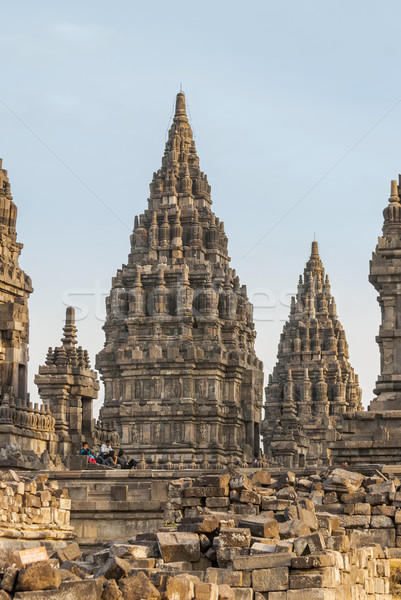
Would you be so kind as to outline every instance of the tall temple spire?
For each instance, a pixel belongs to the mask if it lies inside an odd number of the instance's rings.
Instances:
[[[374,392],[378,396],[370,404],[370,411],[395,410],[401,410],[401,324],[400,301],[401,271],[400,257],[401,249],[401,201],[400,196],[401,174],[398,185],[396,180],[391,181],[390,195],[388,203],[383,212],[383,236],[378,238],[378,242],[370,264],[369,280],[375,288],[379,294],[378,301],[381,308],[382,321],[377,339],[380,351],[380,372]]]
[[[288,456],[288,447],[285,456],[285,466],[299,466],[305,461],[309,464],[323,463],[327,458],[327,430],[335,430],[337,419],[342,413],[361,408],[361,391],[355,382],[349,388],[345,399],[338,392],[338,373],[345,384],[350,378],[354,382],[354,372],[348,360],[348,346],[343,328],[337,317],[334,300],[319,254],[317,241],[312,241],[310,257],[298,284],[297,299],[292,300],[289,320],[284,326],[278,353],[278,361],[273,371],[272,382],[266,388],[265,419],[262,426],[264,439],[265,453],[270,456],[279,463],[282,447],[274,435],[277,425],[281,427],[280,441],[284,443],[287,438],[292,440],[292,457]],[[293,396],[299,428],[294,430],[293,425],[288,425],[288,409],[285,405],[287,380],[289,370],[292,375]]]
[[[105,347],[97,356],[97,364],[105,384],[105,402],[100,414],[105,421],[117,425],[125,449],[139,458],[139,448],[148,458],[156,456],[159,462],[183,455],[187,464],[193,464],[201,448],[209,463],[227,464],[232,455],[242,463],[258,454],[262,396],[262,365],[254,352],[255,332],[251,306],[237,275],[231,268],[224,225],[212,211],[211,190],[206,174],[201,170],[191,127],[188,121],[184,92],[178,92],[176,99],[175,114],[169,131],[161,166],[153,175],[146,211],[135,220],[128,262],[113,280],[110,296],[106,301]],[[202,419],[202,426],[196,427],[196,414]],[[140,287],[138,281],[137,268],[141,268]],[[233,386],[233,369],[236,380]]]

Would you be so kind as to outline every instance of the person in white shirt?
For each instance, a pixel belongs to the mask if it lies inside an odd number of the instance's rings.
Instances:
[[[110,440],[106,440],[106,443],[102,444],[99,451],[99,456],[104,459],[104,460],[108,458],[109,454],[113,451],[113,449],[111,445],[111,441]]]

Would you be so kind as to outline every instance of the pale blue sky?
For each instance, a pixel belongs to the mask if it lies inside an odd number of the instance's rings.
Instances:
[[[401,102],[399,24],[400,2],[344,1],[265,1],[141,2],[123,0],[113,3],[97,0],[58,2],[36,1],[1,2],[2,26],[0,36],[2,83],[0,92],[1,154],[10,177],[15,201],[19,207],[18,234],[24,245],[21,264],[32,278],[35,291],[31,298],[30,388],[32,399],[38,397],[32,379],[49,346],[59,344],[65,307],[63,300],[72,298],[87,306],[88,316],[79,322],[79,342],[90,351],[91,361],[103,344],[102,310],[95,308],[95,290],[108,291],[111,278],[127,257],[134,215],[144,211],[152,172],[159,167],[176,92],[182,83],[188,102],[202,169],[208,174],[216,214],[225,222],[231,259],[251,297],[257,292],[268,293],[275,308],[255,310],[258,352],[268,374],[274,365],[279,335],[288,310],[279,300],[294,290],[315,232],[337,302],[339,314],[350,342],[351,362],[360,375],[365,404],[370,401],[378,369],[378,350],[374,339],[380,322],[375,290],[367,281],[369,260],[382,226],[382,211],[389,195],[390,181],[401,171],[400,134]],[[313,187],[288,216],[282,216]],[[269,232],[250,253],[251,246]]]

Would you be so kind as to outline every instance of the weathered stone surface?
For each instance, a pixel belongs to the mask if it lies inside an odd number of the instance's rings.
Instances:
[[[255,591],[264,592],[287,590],[289,586],[289,567],[276,567],[278,568],[261,569],[257,569],[252,572],[252,586]]]
[[[56,555],[59,559],[61,563],[68,561],[73,561],[77,559],[81,556],[81,551],[78,544],[75,542],[69,544],[63,548],[57,551]]]
[[[104,577],[107,579],[114,579],[118,581],[120,578],[125,576],[131,570],[131,565],[127,560],[114,556],[107,560],[104,564],[96,574],[96,577]]]
[[[10,566],[6,570],[1,581],[0,588],[7,592],[13,592],[14,590],[18,575],[19,570],[15,567]]]
[[[323,488],[327,491],[335,491],[341,493],[355,493],[360,487],[364,478],[360,473],[353,472],[339,468],[335,468],[323,484]]]
[[[119,586],[124,600],[158,600],[161,596],[159,591],[149,580],[145,573],[139,571],[139,573],[125,577],[119,581]]]
[[[325,542],[322,533],[318,532],[311,535],[302,536],[294,540],[294,551],[298,557],[303,555],[319,553],[325,549]]]
[[[240,519],[239,523],[239,527],[249,528],[253,536],[268,538],[279,538],[279,524],[274,518],[261,516],[253,516],[247,517]]]
[[[335,591],[331,589],[313,588],[307,588],[295,590],[288,590],[286,600],[336,600]],[[343,600],[346,600],[345,596]]]
[[[200,545],[199,538],[195,533],[175,532],[168,533],[166,532],[157,533],[157,539],[159,546],[160,552],[165,562],[169,563],[177,561],[196,561],[200,559]]]
[[[152,557],[154,552],[152,546],[143,545],[125,544],[114,544],[110,547],[109,554],[110,557],[133,558],[139,559]]]
[[[370,519],[370,526],[375,529],[390,528],[394,527],[394,522],[392,518],[384,515],[372,515]]]
[[[286,554],[282,553],[278,554],[268,554],[266,553],[262,555],[244,556],[236,557],[233,561],[233,566],[235,570],[244,571],[252,571],[255,569],[265,569],[281,567],[291,567],[291,561],[294,555],[291,553]]]
[[[17,583],[19,591],[30,591],[43,590],[60,587],[61,581],[61,577],[57,570],[53,569],[52,565],[47,561],[42,561],[28,566],[19,572]]]
[[[106,582],[102,592],[101,600],[123,600],[122,593],[117,584],[116,580],[110,580]]]
[[[319,587],[324,588],[334,588],[341,584],[340,570],[335,567],[325,567],[320,569],[296,570],[292,570],[290,576],[290,589],[296,589],[315,588]]]
[[[235,594],[233,589],[229,586],[225,584],[218,586],[218,600],[235,600]]]
[[[187,574],[184,574],[169,578],[166,588],[166,600],[191,600],[194,596],[194,584],[196,579],[194,577]]]
[[[292,519],[279,524],[279,534],[281,539],[288,539],[310,534],[311,532],[310,528],[302,521],[298,519]]]
[[[14,596],[14,600],[99,600],[101,597],[103,584],[103,580],[88,580],[77,582],[63,582],[59,588],[55,590],[45,590],[25,592],[16,592]]]
[[[250,545],[251,533],[249,528],[221,528],[220,532],[218,537],[214,538],[213,544],[218,547],[229,547],[248,548]]]
[[[195,596],[196,600],[218,600],[219,589],[216,584],[212,583],[198,582],[200,583],[195,583]]]

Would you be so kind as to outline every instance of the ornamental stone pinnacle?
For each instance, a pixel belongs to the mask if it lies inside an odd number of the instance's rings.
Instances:
[[[138,460],[143,452],[147,464],[166,464],[169,459],[176,465],[227,464],[232,454],[241,463],[245,452],[248,462],[258,453],[263,381],[262,365],[254,352],[255,332],[252,307],[235,271],[231,268],[227,248],[228,241],[223,224],[211,210],[211,189],[205,173],[201,171],[192,133],[186,112],[185,95],[181,92],[177,95],[174,119],[169,132],[161,168],[153,174],[147,208],[135,221],[128,263],[118,270],[106,302],[105,347],[98,355],[96,365],[105,384],[105,398],[101,413],[102,420],[118,430],[123,448]]]
[[[290,467],[321,464],[328,464],[327,440],[339,437],[336,428],[344,413],[361,409],[361,391],[359,387],[358,378],[349,362],[348,346],[344,330],[338,319],[335,301],[332,295],[328,276],[324,272],[318,249],[318,243],[313,241],[310,256],[303,274],[299,279],[297,295],[292,298],[289,320],[285,323],[278,348],[278,360],[266,388],[265,418],[262,426],[264,449],[270,463]]]

